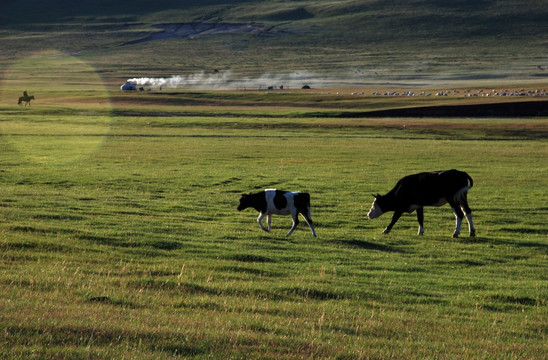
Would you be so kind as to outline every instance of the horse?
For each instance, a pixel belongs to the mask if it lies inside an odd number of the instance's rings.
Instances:
[[[24,102],[26,104],[22,104],[25,106],[26,105],[30,106],[30,102],[36,98],[32,95],[33,96],[23,96],[19,97],[18,101],[18,105],[20,105]]]

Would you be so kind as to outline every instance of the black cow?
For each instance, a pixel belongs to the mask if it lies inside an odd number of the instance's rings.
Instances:
[[[468,223],[470,237],[475,236],[475,230],[472,220],[471,210],[467,201],[467,192],[473,185],[473,180],[467,173],[453,169],[445,171],[427,172],[406,176],[397,182],[395,187],[385,195],[374,195],[375,199],[367,216],[371,219],[378,217],[387,211],[394,211],[391,223],[385,228],[384,233],[389,233],[394,225],[404,212],[412,213],[416,209],[419,226],[418,235],[423,235],[424,231],[423,224],[424,215],[423,206],[441,206],[447,203],[451,205],[456,218],[456,227],[453,235],[454,239],[459,236],[464,214]]]
[[[293,225],[286,236],[292,235],[291,234],[299,223],[298,214],[302,215],[312,231],[313,236],[316,237],[316,235],[310,213],[310,196],[308,193],[296,192],[290,192],[273,189],[268,189],[257,193],[243,194],[240,199],[238,208],[238,212],[250,207],[260,212],[257,222],[264,231],[271,232],[271,214],[286,215],[292,215]],[[261,221],[267,215],[268,229],[264,227]]]

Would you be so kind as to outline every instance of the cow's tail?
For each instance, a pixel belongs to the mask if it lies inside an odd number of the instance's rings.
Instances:
[[[469,184],[459,190],[454,194],[453,199],[457,204],[466,204],[467,202],[466,196],[469,189],[473,188],[473,179],[468,174],[464,172],[464,174],[466,177]]]
[[[473,180],[471,176],[467,173],[465,173],[466,176],[469,181],[469,187],[472,188],[473,186]]]
[[[304,213],[308,213],[310,210],[310,195],[307,193],[300,193],[299,195],[300,199],[296,199],[295,206],[296,206],[298,211]]]
[[[310,197],[309,193],[303,193],[304,201],[305,205],[307,209],[310,209]]]

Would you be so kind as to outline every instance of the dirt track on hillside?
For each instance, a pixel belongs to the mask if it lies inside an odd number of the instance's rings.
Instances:
[[[221,22],[217,23],[212,23],[193,22],[189,23],[180,23],[158,24],[152,25],[153,28],[160,29],[160,31],[152,34],[144,38],[131,41],[125,43],[122,45],[130,45],[145,42],[159,40],[163,40],[175,38],[186,38],[193,39],[203,35],[229,34],[230,33],[234,34],[243,33],[256,34],[270,31],[270,28],[266,28],[262,25],[243,23],[225,23]]]

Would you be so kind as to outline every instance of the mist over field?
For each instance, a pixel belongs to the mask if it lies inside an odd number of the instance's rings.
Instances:
[[[221,71],[217,70],[209,73],[203,71],[198,73],[187,75],[175,75],[165,78],[153,78],[145,77],[128,79],[127,81],[137,85],[149,86],[156,89],[161,87],[170,88],[181,88],[188,87],[200,89],[267,89],[268,87],[275,88],[300,88],[305,85],[310,84],[317,84],[321,83],[321,76],[310,73],[306,71],[298,71],[286,74],[274,74],[266,73],[258,77],[252,78],[237,76],[231,71]]]

